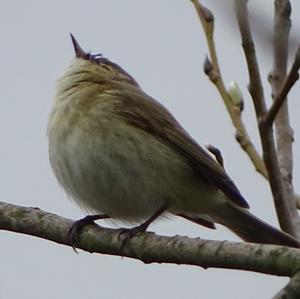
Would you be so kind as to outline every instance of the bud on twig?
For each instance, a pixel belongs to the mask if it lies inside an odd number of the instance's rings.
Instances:
[[[224,168],[224,160],[222,154],[220,150],[214,146],[210,144],[205,146],[209,152],[210,152],[214,155],[217,162]]]
[[[213,69],[213,66],[210,60],[206,54],[206,57],[203,65],[203,69],[205,73],[205,74],[209,76],[211,73]]]
[[[202,14],[204,18],[204,19],[207,23],[211,23],[214,22],[214,17],[211,11],[207,8],[202,5]]]
[[[238,107],[239,107],[240,111],[243,111],[244,107],[244,103],[242,93],[238,85],[235,81],[232,81],[229,86],[229,87],[227,91],[230,96],[231,99],[233,104]]]

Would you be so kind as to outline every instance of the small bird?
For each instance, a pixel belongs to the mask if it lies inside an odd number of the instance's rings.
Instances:
[[[118,65],[99,54],[93,55],[82,50],[75,38],[71,35],[76,56],[63,76],[58,80],[56,93],[48,124],[49,150],[50,163],[59,183],[70,197],[86,211],[95,213],[89,220],[108,218],[126,223],[137,224],[129,232],[145,231],[154,220],[165,215],[177,215],[210,228],[215,228],[215,222],[224,225],[245,241],[259,243],[284,245],[299,248],[299,242],[291,236],[271,226],[250,213],[248,204],[236,186],[226,173],[223,167],[190,136],[165,107],[144,92],[134,78]]]

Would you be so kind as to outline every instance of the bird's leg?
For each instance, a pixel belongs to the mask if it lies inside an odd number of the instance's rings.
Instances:
[[[160,216],[168,209],[168,205],[166,204],[163,206],[154,213],[151,217],[141,224],[135,227],[131,228],[122,228],[120,234],[120,236],[124,236],[124,237],[122,244],[122,248],[126,244],[128,240],[135,236],[136,234],[141,232],[145,232],[151,223]]]
[[[68,232],[67,239],[68,239],[70,244],[71,244],[74,251],[77,252],[75,245],[76,236],[79,234],[86,225],[94,224],[95,226],[95,222],[94,221],[98,220],[111,218],[110,216],[103,214],[99,214],[97,215],[89,215],[81,219],[74,222]]]

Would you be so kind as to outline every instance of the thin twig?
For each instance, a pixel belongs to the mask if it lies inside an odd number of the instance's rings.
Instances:
[[[295,225],[293,221],[295,212],[291,211],[284,185],[277,157],[273,135],[272,128],[259,125],[259,130],[263,151],[263,157],[269,176],[269,180],[275,205],[277,215],[281,228],[285,231],[298,238],[300,232]],[[250,83],[249,84],[249,91],[252,97],[258,122],[260,125],[260,119],[266,114],[266,105],[263,90],[255,48],[250,28],[247,4],[247,0],[235,0],[235,5],[236,13],[242,40],[242,44],[247,62]],[[294,210],[296,211],[296,206]]]
[[[262,120],[266,126],[271,126],[273,123],[280,109],[285,101],[288,94],[291,89],[296,82],[299,78],[299,73],[298,73],[300,66],[300,47],[299,47],[296,54],[292,67],[289,73],[282,84],[280,90],[275,98],[273,103],[271,107]]]
[[[265,114],[266,108],[262,83],[258,64],[256,55],[255,46],[253,41],[252,34],[250,28],[248,11],[247,6],[247,0],[235,0],[235,6],[236,14],[242,39],[242,44],[247,62],[248,69],[250,82],[248,88],[253,100],[258,120]]]
[[[192,2],[198,15],[205,33],[211,61],[208,58],[205,62],[210,64],[211,68],[207,68],[208,65],[206,63],[206,68],[207,74],[211,81],[213,82],[222,98],[236,130],[236,139],[239,143],[242,149],[245,151],[252,162],[257,172],[267,179],[268,175],[263,161],[260,155],[256,149],[249,136],[241,117],[241,111],[240,107],[236,106],[233,102],[225,87],[222,76],[220,71],[215,45],[213,36],[214,28],[214,18],[212,13],[206,8],[197,0],[192,0]]]
[[[126,246],[122,246],[123,241],[120,237],[120,230],[104,228],[96,225],[89,225],[82,230],[75,242],[76,248],[92,253],[108,254],[123,257],[127,257],[139,260],[145,263],[166,263],[192,265],[206,268],[218,268],[244,270],[279,276],[291,276],[300,268],[300,250],[281,246],[246,243],[239,243],[204,240],[199,238],[190,238],[181,236],[167,237],[155,235],[154,233],[140,233],[127,242]],[[0,202],[0,230],[4,230],[16,232],[41,238],[71,247],[69,252],[72,253],[72,247],[68,237],[68,233],[73,223],[70,219],[63,218],[53,214],[48,213],[36,208],[28,208]]]

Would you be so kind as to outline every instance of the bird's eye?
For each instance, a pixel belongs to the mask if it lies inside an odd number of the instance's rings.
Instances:
[[[95,54],[87,53],[86,56],[85,60],[86,59],[96,63],[100,64],[100,60],[104,57],[103,56],[102,54]]]
[[[100,53],[96,54],[90,54],[90,59],[93,60],[98,60],[102,58],[104,56]]]

